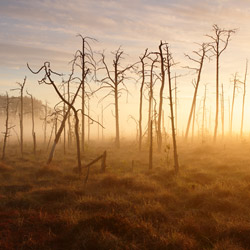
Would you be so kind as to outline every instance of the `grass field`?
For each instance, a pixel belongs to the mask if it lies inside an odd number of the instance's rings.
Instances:
[[[75,170],[75,154],[73,150],[64,157],[60,149],[56,152],[55,159],[49,168],[45,166],[46,154],[40,151],[36,157],[27,152],[21,160],[17,147],[9,147],[6,161],[0,163],[0,249],[70,249],[74,250],[79,249],[216,249],[221,250],[250,249],[250,144],[243,142],[232,142],[213,146],[209,144],[197,144],[193,146],[179,142],[180,173],[176,175],[173,170],[172,161],[165,152],[161,154],[155,153],[153,169],[149,172],[147,151],[139,152],[132,143],[127,142],[119,151],[111,148],[108,144],[93,147],[89,146],[83,161],[87,163],[99,155],[106,149],[108,153],[106,173],[101,173],[99,163],[91,167],[88,182],[85,187],[83,180],[86,172],[80,179]],[[26,148],[26,152],[31,151]]]

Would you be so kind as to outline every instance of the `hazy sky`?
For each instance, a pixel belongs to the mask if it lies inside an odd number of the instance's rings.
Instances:
[[[160,39],[164,40],[170,43],[173,54],[183,67],[186,62],[183,53],[189,53],[196,48],[195,42],[210,41],[204,34],[212,34],[212,27],[215,23],[224,28],[238,28],[237,32],[232,38],[227,50],[222,58],[221,75],[221,81],[228,85],[225,90],[230,92],[230,77],[235,71],[239,71],[240,76],[243,77],[245,60],[250,54],[250,31],[249,27],[250,17],[250,2],[246,0],[200,0],[153,0],[122,0],[116,1],[110,0],[0,0],[0,94],[14,86],[16,81],[21,82],[24,76],[28,76],[28,88],[32,89],[32,85],[38,89],[33,91],[36,97],[44,100],[51,95],[42,88],[37,86],[34,81],[35,77],[30,74],[26,67],[26,61],[35,67],[41,66],[43,62],[49,60],[57,71],[64,72],[69,70],[68,62],[72,59],[72,55],[80,46],[80,39],[75,36],[80,33],[84,36],[90,36],[96,38],[99,42],[93,44],[93,49],[101,52],[104,48],[107,54],[116,49],[120,44],[128,55],[127,61],[136,61],[147,46],[152,50],[157,49]],[[180,96],[190,97],[193,91],[190,83],[185,78],[181,78],[179,88]],[[211,95],[213,94],[214,78],[214,61],[207,66],[206,79],[202,82],[211,84]]]

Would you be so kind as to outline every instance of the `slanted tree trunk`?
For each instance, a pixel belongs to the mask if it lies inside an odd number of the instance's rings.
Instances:
[[[231,113],[230,129],[230,136],[232,136],[232,132],[233,118],[234,107],[235,97],[236,88],[237,86],[236,87],[237,83],[237,73],[235,73],[234,81],[232,82],[234,82],[233,91],[233,96],[232,100]]]
[[[204,143],[205,129],[205,121],[206,107],[206,89],[207,91],[206,86],[205,84],[205,89],[203,101],[203,108],[202,123],[202,143]]]
[[[191,122],[195,108],[196,100],[199,86],[200,82],[201,76],[202,71],[205,57],[208,50],[208,45],[204,43],[201,45],[201,49],[198,51],[194,51],[195,55],[198,56],[198,59],[195,59],[188,55],[186,55],[187,58],[192,61],[199,64],[198,68],[193,68],[187,67],[185,68],[193,69],[197,72],[198,72],[196,81],[195,81],[193,85],[194,85],[195,89],[192,102],[191,108],[190,110],[188,122],[185,135],[185,139],[187,139]]]

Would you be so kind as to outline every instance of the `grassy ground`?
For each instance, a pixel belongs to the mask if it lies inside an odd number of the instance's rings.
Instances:
[[[179,143],[180,175],[174,175],[171,158],[166,157],[168,153],[156,154],[154,160],[154,167],[152,171],[148,170],[147,162],[148,158],[146,152],[139,153],[132,143],[128,143],[118,151],[111,148],[107,145],[93,149],[89,147],[84,160],[89,161],[102,153],[104,149],[108,149],[107,162],[108,166],[105,174],[100,173],[100,163],[91,168],[88,183],[84,187],[83,180],[84,175],[80,180],[75,170],[75,158],[73,152],[63,157],[60,149],[56,154],[54,162],[49,168],[45,166],[46,155],[39,151],[36,158],[30,153],[26,153],[22,160],[16,148],[12,147],[5,162],[0,162],[0,249],[111,249],[216,249],[221,250],[250,249],[250,144],[241,142],[235,142],[222,145],[197,144],[193,146]],[[132,169],[131,161],[135,161]],[[165,164],[170,161],[169,165]]]

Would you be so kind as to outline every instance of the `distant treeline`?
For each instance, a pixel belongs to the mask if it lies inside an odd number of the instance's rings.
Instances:
[[[15,97],[11,96],[13,97],[9,97],[10,101],[10,105],[9,108],[10,116],[18,116],[20,112],[20,97]],[[45,105],[39,100],[35,98],[33,98],[34,102],[34,108],[35,112],[34,113],[37,118],[44,117],[45,113]],[[23,96],[23,101],[24,115],[31,114],[31,98],[27,96]],[[5,115],[6,97],[5,95],[0,95],[0,116],[1,116]]]

